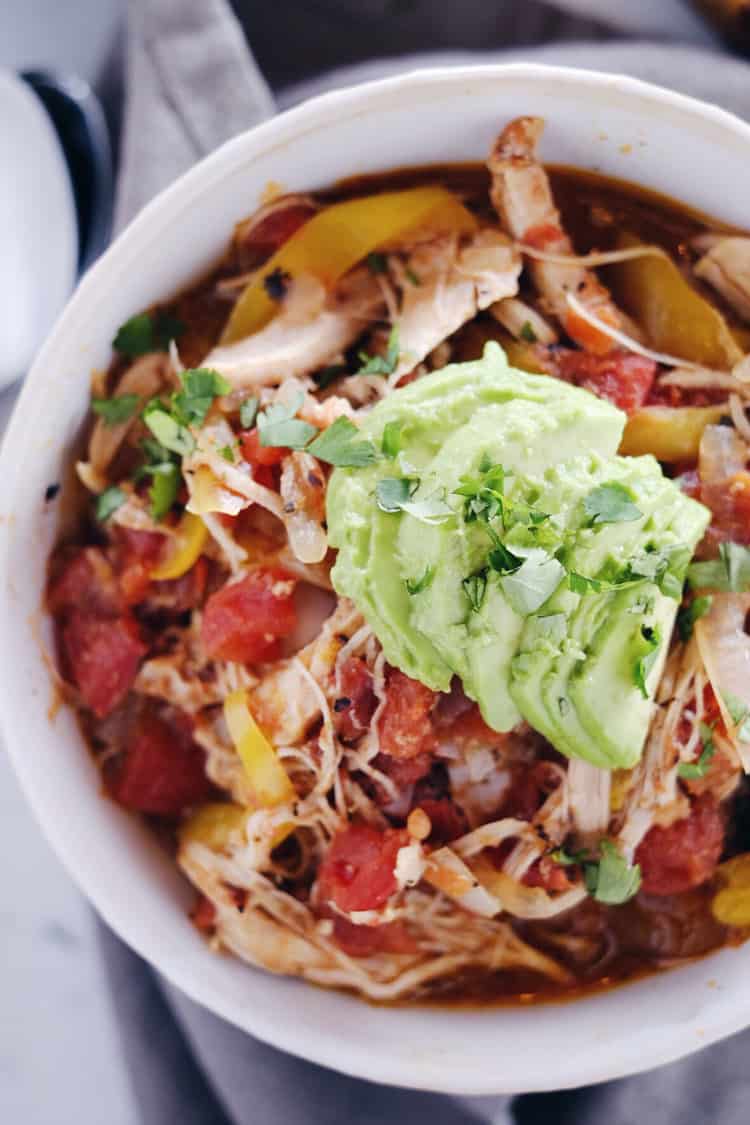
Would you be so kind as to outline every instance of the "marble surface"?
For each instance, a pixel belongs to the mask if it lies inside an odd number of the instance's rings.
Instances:
[[[95,942],[95,925],[92,913],[48,847],[23,798],[6,756],[0,752],[0,867],[3,887],[0,909],[0,1122],[18,1125],[138,1125],[138,1116],[111,1010],[112,1002]],[[106,68],[124,4],[122,0],[4,0],[0,5],[0,66],[50,68],[73,71],[94,82]],[[0,433],[4,430],[17,390],[11,389],[0,396]]]

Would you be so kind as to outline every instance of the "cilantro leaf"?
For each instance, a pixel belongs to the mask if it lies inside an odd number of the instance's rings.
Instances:
[[[619,482],[609,482],[596,487],[584,498],[584,510],[593,525],[616,522],[629,522],[639,519],[643,514],[633,501],[632,492]]]
[[[427,565],[424,572],[418,579],[406,579],[405,583],[408,594],[412,596],[429,588],[434,578],[435,572],[434,567]]]
[[[705,723],[701,723],[700,728],[702,747],[701,753],[696,762],[682,762],[678,767],[678,775],[682,778],[688,780],[703,778],[707,772],[715,752],[715,746],[713,740],[713,728]]]
[[[92,409],[103,421],[105,425],[109,427],[118,425],[129,420],[137,411],[139,403],[139,396],[135,394],[125,394],[109,398],[92,398]]]
[[[722,696],[736,729],[737,738],[741,741],[746,742],[750,742],[750,709],[741,698],[728,691],[723,691]]]
[[[308,452],[319,459],[335,466],[346,467],[363,467],[375,462],[377,455],[374,445],[368,440],[362,438],[357,427],[347,418],[342,416],[338,418],[325,430],[316,437],[307,447]]]
[[[686,606],[681,608],[677,616],[677,627],[678,633],[683,643],[687,643],[692,635],[695,622],[709,612],[712,602],[711,596],[705,595],[696,597]]]
[[[721,544],[719,550],[719,559],[694,563],[688,569],[688,581],[693,589],[710,588],[718,591],[747,592],[750,588],[750,548],[730,541]]]
[[[383,511],[391,513],[398,512],[409,499],[412,493],[416,489],[418,482],[410,478],[392,478],[384,477],[376,483],[376,499],[378,507]]]
[[[248,430],[252,428],[255,422],[259,406],[259,402],[258,398],[253,396],[244,400],[240,406],[240,423],[243,429]]]
[[[410,266],[405,266],[404,273],[407,279],[413,286],[417,287],[422,284],[421,279]]]
[[[600,857],[598,861],[584,863],[584,878],[587,890],[595,900],[607,905],[618,905],[626,902],[638,892],[641,884],[641,873],[639,865],[630,866],[624,856],[619,852],[611,841],[605,839],[600,842]]]
[[[181,476],[178,465],[172,461],[164,461],[147,467],[144,471],[151,475],[152,481],[149,490],[149,497],[151,505],[151,515],[157,521],[162,519],[169,511],[175,502],[179,488]]]
[[[465,578],[462,582],[462,586],[471,606],[472,612],[479,612],[482,606],[486,594],[487,582],[487,577],[486,572],[482,572]]]
[[[189,455],[195,447],[195,441],[190,431],[173,417],[159,400],[152,400],[144,410],[143,419],[146,425],[157,440],[164,448],[181,456]]]
[[[173,396],[172,403],[173,412],[181,424],[197,426],[202,425],[216,397],[229,393],[232,388],[228,381],[215,370],[208,368],[199,368],[184,370],[179,377],[183,388]]]
[[[661,642],[661,635],[658,626],[641,625],[639,643],[640,654],[635,661],[633,671],[634,682],[645,699],[649,698],[647,683],[648,677],[657,659]]]
[[[218,451],[222,458],[228,462],[233,464],[235,461],[235,454],[231,445],[228,444],[220,447]]]
[[[274,403],[257,415],[256,421],[259,433],[261,446],[287,448],[297,450],[304,449],[318,433],[317,428],[295,416],[305,397],[300,392],[290,404]]]
[[[125,502],[127,497],[124,491],[117,486],[111,486],[102,492],[97,498],[95,505],[95,510],[96,518],[102,522],[106,522]]]
[[[600,580],[582,575],[574,571],[568,571],[568,585],[570,590],[575,593],[584,595],[590,590],[594,592],[600,592],[605,584]]]
[[[398,455],[401,445],[401,432],[403,424],[401,420],[392,420],[384,426],[381,442],[381,449],[384,456],[390,459],[394,459]]]
[[[537,336],[530,321],[526,320],[521,328],[519,335],[525,341],[532,344],[537,342]]]
[[[550,853],[551,857],[554,861],[562,866],[578,865],[586,861],[590,855],[588,849],[581,849],[574,853],[568,853],[562,846]]]
[[[489,554],[488,560],[492,569],[501,574],[511,574],[518,570],[523,564],[523,558],[515,554],[506,547],[503,543],[498,540]]]
[[[362,374],[390,375],[395,370],[399,359],[399,330],[398,325],[393,325],[388,339],[385,356],[376,355],[370,356],[364,352],[360,352],[359,357],[362,365],[357,373]]]
[[[167,311],[161,310],[154,314],[146,312],[137,314],[122,324],[118,330],[113,341],[113,348],[128,358],[133,359],[153,351],[166,351],[172,339],[177,337],[185,330],[182,322]]]
[[[113,340],[113,348],[121,354],[132,359],[148,353],[154,350],[154,326],[152,316],[148,313],[141,313],[130,318],[120,326]]]
[[[506,598],[513,609],[520,615],[525,617],[533,613],[543,605],[557,588],[566,573],[560,562],[541,548],[523,548],[524,560],[521,566],[512,573],[501,576],[500,582]]]

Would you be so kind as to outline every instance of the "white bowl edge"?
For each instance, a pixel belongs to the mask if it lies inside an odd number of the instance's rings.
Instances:
[[[348,171],[483,155],[477,144],[487,142],[487,98],[498,98],[497,125],[517,112],[545,112],[553,139],[566,97],[592,116],[592,123],[568,127],[561,143],[569,162],[591,167],[592,143],[599,137],[603,166],[610,173],[648,181],[639,161],[641,140],[655,122],[634,123],[651,109],[659,130],[723,153],[726,171],[741,167],[750,154],[750,128],[726,112],[631,79],[533,64],[428,70],[322,96],[226,144],[147,206],[82,282],[38,358],[24,388],[0,454],[0,629],[5,641],[0,652],[0,722],[15,768],[40,824],[69,871],[112,928],[188,996],[265,1041],[323,1065],[375,1081],[454,1093],[488,1094],[562,1088],[625,1075],[668,1062],[750,1023],[750,984],[746,983],[750,949],[727,950],[687,967],[571,1004],[515,1009],[371,1008],[352,998],[265,974],[226,958],[210,955],[184,918],[185,893],[171,865],[137,823],[99,797],[96,775],[69,713],[59,715],[52,730],[47,715],[49,684],[39,649],[39,596],[47,551],[55,532],[55,514],[41,503],[44,485],[58,478],[64,451],[83,417],[90,368],[106,359],[106,345],[120,319],[178,286],[164,283],[170,262],[151,261],[162,238],[176,248],[176,228],[196,207],[203,215],[237,177],[251,179],[253,166],[271,161],[290,169],[280,177],[289,188],[322,185]],[[364,126],[365,117],[400,118],[407,100],[420,115],[440,106],[440,121],[452,126],[467,109],[467,129],[441,153],[439,138],[419,133],[392,146],[401,155],[392,161]],[[743,201],[719,198],[715,171],[700,161],[688,183],[670,185],[685,174],[677,154],[657,186],[734,222],[742,222]],[[248,190],[245,212],[230,208],[222,237],[194,252],[192,270],[178,274],[186,281],[217,257],[235,219],[252,210],[256,200]],[[302,169],[316,143],[324,150],[328,136],[337,139],[315,178]],[[341,151],[341,135],[351,143],[345,156]],[[297,172],[296,152],[307,153]],[[631,101],[634,124],[626,126]],[[471,106],[485,105],[473,119]]]

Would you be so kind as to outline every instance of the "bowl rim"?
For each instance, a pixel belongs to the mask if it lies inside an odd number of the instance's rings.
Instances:
[[[162,215],[191,208],[193,199],[242,161],[293,142],[308,125],[317,128],[368,107],[373,100],[398,92],[404,95],[433,86],[457,88],[468,81],[545,81],[569,84],[596,97],[607,91],[633,95],[733,132],[750,149],[750,126],[726,110],[628,76],[544,64],[520,62],[427,68],[322,94],[229,140],[178,179],[147,204],[83,278],[38,355],[23,388],[0,448],[0,504],[8,513],[13,511],[10,467],[22,452],[26,415],[70,321],[83,311],[110,270],[157,230]],[[150,939],[148,920],[132,916],[116,893],[94,877],[80,855],[63,817],[49,815],[48,803],[37,791],[14,717],[15,705],[0,675],[0,728],[9,757],[37,821],[68,873],[113,931],[187,997],[267,1044],[329,1068],[380,1083],[455,1094],[492,1095],[517,1089],[501,1075],[455,1080],[448,1066],[440,1076],[407,1055],[399,1067],[358,1043],[343,1057],[335,1037],[322,1035],[311,1038],[305,1027],[295,1028],[293,1021],[279,1026],[261,1012],[231,1004],[212,982],[192,975],[178,960],[164,959],[164,948]],[[709,1019],[702,1019],[697,1043],[694,1020],[673,1028],[650,1053],[645,1066],[639,1045],[617,1042],[615,1050],[604,1048],[588,1059],[554,1060],[533,1088],[541,1090],[576,1086],[626,1076],[667,1063],[742,1029],[750,1022],[750,1004],[746,1013],[737,993],[716,1003]],[[7,551],[0,552],[0,621],[8,603]]]

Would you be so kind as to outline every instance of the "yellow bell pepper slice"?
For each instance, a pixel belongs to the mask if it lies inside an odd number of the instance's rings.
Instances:
[[[662,462],[682,462],[697,459],[702,435],[706,425],[717,423],[727,411],[726,404],[705,407],[679,407],[673,408],[661,406],[644,407],[628,418],[619,451],[622,455],[633,456],[651,454]]]
[[[716,919],[724,925],[740,928],[750,927],[750,854],[746,853],[723,863],[717,868],[717,876],[724,885],[715,896],[712,902],[712,911]]]
[[[386,246],[428,223],[436,229],[468,234],[477,228],[476,219],[449,190],[440,186],[424,186],[405,190],[386,192],[336,203],[320,211],[294,233],[272,256],[242,293],[233,310],[222,336],[222,344],[229,344],[246,337],[263,327],[274,316],[278,306],[266,291],[262,280],[277,269],[294,277],[304,274],[313,275],[329,288],[370,253]]]
[[[292,801],[296,795],[294,788],[275,750],[257,724],[248,706],[247,693],[243,688],[228,695],[224,702],[224,715],[233,743],[242,762],[257,806],[261,808],[269,808]]]
[[[200,556],[202,552],[208,536],[208,532],[203,521],[197,516],[185,511],[177,527],[175,536],[170,539],[168,554],[151,573],[152,580],[159,581],[178,579],[190,570]]]
[[[686,281],[676,264],[666,257],[649,255],[616,264],[608,268],[614,278],[616,294],[620,302],[645,331],[648,344],[656,350],[712,368],[724,370],[733,366],[743,356],[726,321],[719,311]],[[617,242],[620,248],[638,246],[639,238],[624,233]]]
[[[233,833],[239,833],[244,827],[249,811],[238,804],[213,802],[203,806],[190,816],[181,826],[179,832],[180,844],[197,842],[217,852],[225,847]]]

